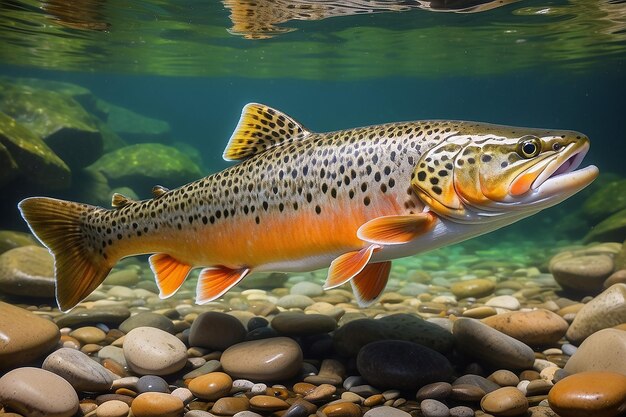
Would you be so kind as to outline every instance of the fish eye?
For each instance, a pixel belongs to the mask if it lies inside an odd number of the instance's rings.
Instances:
[[[538,138],[532,138],[526,139],[520,141],[518,146],[517,153],[522,157],[527,159],[532,158],[538,155],[541,151],[541,147]]]

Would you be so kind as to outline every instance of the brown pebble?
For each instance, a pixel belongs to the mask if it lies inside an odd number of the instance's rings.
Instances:
[[[188,387],[193,394],[197,397],[208,400],[216,400],[229,394],[233,383],[232,379],[228,374],[221,372],[211,372],[211,373],[197,377],[191,380]]]
[[[551,390],[553,384],[549,382],[542,379],[534,380],[530,382],[526,388],[526,396],[532,396],[546,394]]]
[[[102,366],[104,367],[115,374],[122,377],[127,376],[128,376],[128,374],[123,366],[114,360],[109,358],[102,360]]]
[[[505,417],[512,416],[517,416],[525,413],[528,409],[529,405],[527,399],[521,391],[514,387],[502,387],[484,396],[480,403],[482,410],[485,412]]]
[[[299,398],[282,414],[282,417],[297,417],[308,416],[312,414],[315,414],[317,410],[317,406],[303,399]]]
[[[211,412],[220,415],[233,415],[239,412],[248,410],[249,406],[249,402],[248,398],[244,396],[238,397],[226,397],[218,399],[212,407]]]
[[[323,415],[327,417],[362,417],[362,411],[360,406],[351,402],[340,402],[327,405],[320,410]]]
[[[326,384],[322,384],[314,389],[314,390],[303,398],[308,401],[313,402],[329,399],[336,391],[336,387],[334,385]]]
[[[132,403],[134,398],[129,396],[116,394],[103,394],[98,396],[97,396],[95,400],[98,405],[100,405],[108,401],[117,400],[124,402],[129,405]]]
[[[118,389],[115,392],[115,394],[124,395],[132,397],[136,397],[138,394],[134,391],[130,389],[123,387]]]
[[[265,392],[265,395],[268,395],[285,400],[290,397],[289,396],[289,392],[284,388],[274,387],[268,387]]]
[[[92,402],[92,400],[84,400],[80,402],[79,406],[81,415],[85,415],[96,410],[98,406],[95,402]],[[2,416],[4,417],[7,415],[6,414]]]
[[[368,407],[372,407],[383,404],[386,400],[382,394],[376,394],[366,398],[363,402],[363,405]]]
[[[134,417],[181,417],[184,409],[183,401],[179,398],[165,393],[147,392],[141,394],[134,399],[131,406],[131,410]]]
[[[60,343],[63,347],[70,348],[78,350],[80,350],[81,346],[81,343],[75,338],[68,335],[61,335],[60,339]]]
[[[250,407],[257,410],[264,411],[275,411],[288,409],[290,406],[287,402],[281,399],[272,396],[264,395],[258,395],[250,399]]]
[[[486,395],[485,391],[481,388],[477,386],[469,384],[458,384],[452,386],[450,397],[451,398],[458,401],[463,401],[478,402]]]
[[[96,410],[96,417],[125,417],[128,413],[130,409],[129,405],[124,402],[117,400],[111,400],[113,401],[108,401],[100,405]]]
[[[540,373],[534,370],[525,370],[520,373],[519,378],[521,380],[527,380],[531,381],[533,380],[540,379]]]
[[[626,375],[610,372],[580,372],[565,378],[555,384],[548,396],[550,407],[562,417],[581,417],[585,416],[604,417],[612,417],[623,416],[626,411]]]
[[[517,375],[510,371],[502,369],[503,370],[498,370],[492,373],[487,379],[492,381],[501,386],[517,386],[520,380]]]
[[[316,385],[310,383],[304,382],[297,382],[293,387],[293,392],[299,395],[305,396],[311,392],[316,388]]]
[[[80,349],[81,351],[82,352],[88,355],[90,355],[97,352],[102,349],[102,346],[95,344],[86,344]]]
[[[480,307],[475,307],[467,310],[463,312],[462,316],[472,318],[481,319],[495,315],[498,312],[494,308],[487,306],[478,306]]]
[[[420,402],[426,399],[431,399],[442,400],[448,397],[452,391],[452,387],[450,383],[444,382],[437,382],[426,385],[419,389],[416,395],[416,399]]]
[[[308,376],[303,380],[306,382],[317,385],[324,384],[341,385],[345,375],[345,366],[339,361],[332,359],[326,359],[322,361],[318,375]]]
[[[92,326],[85,326],[72,331],[69,335],[84,344],[96,344],[100,343],[106,339],[106,333],[99,328]]]

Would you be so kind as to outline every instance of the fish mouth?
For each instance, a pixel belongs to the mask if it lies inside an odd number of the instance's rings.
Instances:
[[[571,149],[566,149],[547,164],[543,170],[532,183],[530,190],[530,200],[535,202],[544,201],[552,197],[558,196],[562,196],[559,201],[568,197],[584,188],[592,182],[598,175],[599,171],[596,166],[591,165],[581,169],[577,169],[581,164],[589,149],[589,141],[580,144],[576,143],[568,145]]]

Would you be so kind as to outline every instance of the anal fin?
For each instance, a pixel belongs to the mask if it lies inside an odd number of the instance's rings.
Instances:
[[[149,257],[149,264],[155,276],[156,282],[160,292],[158,296],[162,299],[170,297],[178,290],[193,267],[183,263],[169,255],[164,253],[158,253]]]
[[[361,239],[365,241],[382,245],[390,245],[407,243],[430,230],[436,221],[437,217],[430,212],[409,215],[394,215],[378,217],[367,222],[360,227],[357,232],[357,236]]]
[[[339,286],[347,282],[359,273],[368,263],[373,253],[377,250],[381,248],[381,246],[373,244],[358,251],[349,252],[342,255],[333,260],[330,266],[324,288],[326,290]]]
[[[368,264],[364,269],[351,280],[353,291],[359,307],[367,307],[375,303],[382,293],[387,283],[391,267],[391,261]]]
[[[245,277],[250,272],[250,268],[232,269],[222,266],[205,268],[201,271],[198,280],[196,295],[196,304],[204,304],[214,300],[220,297]]]

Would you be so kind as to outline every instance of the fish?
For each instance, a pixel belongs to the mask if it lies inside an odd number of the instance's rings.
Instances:
[[[111,209],[45,197],[28,197],[17,204],[32,233],[47,247],[55,259],[56,297],[60,310],[69,311],[97,288],[120,259],[146,253],[162,299],[168,298],[178,290],[193,269],[200,268],[196,290],[196,301],[199,305],[218,299],[252,272],[298,272],[329,268],[324,286],[326,290],[350,283],[359,306],[366,307],[378,301],[388,281],[392,260],[413,255],[474,237],[498,229],[563,201],[591,183],[600,172],[595,165],[579,168],[590,146],[588,137],[575,131],[514,127],[476,122],[445,120],[398,122],[316,134],[285,113],[263,104],[247,103],[222,157],[236,164],[173,190],[155,185],[151,199],[136,201],[114,193]]]

